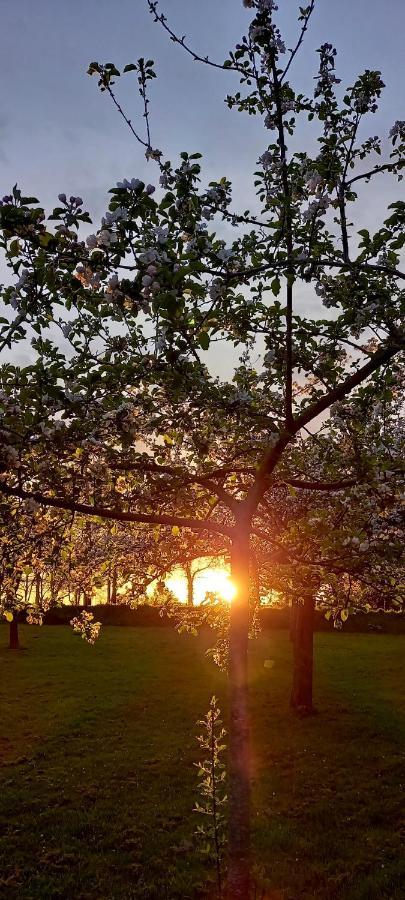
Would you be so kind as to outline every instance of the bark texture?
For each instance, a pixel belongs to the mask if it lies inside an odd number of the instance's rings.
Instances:
[[[315,600],[313,595],[308,594],[304,599],[303,603],[297,606],[293,642],[293,682],[290,702],[291,708],[306,714],[313,712],[313,644]]]
[[[16,619],[12,619],[14,621],[10,622],[9,631],[9,650],[16,650],[20,649],[18,623]]]
[[[299,609],[299,604],[294,600],[292,600],[290,610],[289,633],[291,642],[294,643],[295,639]]]
[[[113,604],[117,604],[117,570],[115,566],[114,566],[112,571],[111,586],[110,602]]]
[[[191,563],[184,565],[184,570],[186,575],[187,583],[187,603],[189,607],[193,607],[194,603],[194,580]]]
[[[249,528],[245,525],[241,525],[233,542],[231,558],[232,579],[237,588],[237,593],[231,604],[229,658],[230,718],[229,737],[229,860],[227,894],[229,900],[248,900],[250,888],[250,737],[248,699],[248,669],[247,664],[249,605]]]

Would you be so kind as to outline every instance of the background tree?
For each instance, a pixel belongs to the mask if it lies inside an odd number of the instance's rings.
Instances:
[[[370,608],[370,598],[387,609],[401,610],[403,602],[403,461],[403,431],[400,420],[402,379],[400,372],[378,406],[367,390],[331,414],[325,441],[324,429],[320,429],[312,449],[303,441],[301,447],[307,470],[321,471],[329,490],[305,489],[303,481],[299,490],[291,483],[266,501],[257,552],[261,563],[262,581],[279,590],[291,605],[294,659],[294,681],[291,704],[302,711],[312,711],[313,631],[315,607],[323,609],[339,628],[350,613]],[[278,534],[278,541],[285,546],[285,558],[281,566],[266,565],[266,531]],[[341,471],[345,464],[353,475],[345,480],[333,480],[337,469]],[[296,463],[300,469],[298,445]]]
[[[59,560],[66,527],[66,518],[51,510],[45,513],[32,501],[22,502],[15,498],[3,498],[0,504],[0,613],[9,623],[9,649],[19,649],[19,641],[18,620],[20,611],[24,610],[27,615],[27,622],[34,624],[41,624],[43,615],[52,600],[42,591],[42,577],[44,572],[54,568]]]

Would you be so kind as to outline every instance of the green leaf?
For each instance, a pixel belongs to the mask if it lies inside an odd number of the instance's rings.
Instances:
[[[200,346],[203,350],[208,350],[210,343],[210,338],[208,333],[206,332],[201,332],[198,336],[198,342]]]
[[[281,284],[280,279],[277,275],[271,283],[271,289],[274,295],[274,296],[278,296],[280,292],[281,288]]]
[[[54,238],[54,235],[48,232],[46,232],[40,236],[39,241],[40,245],[46,248],[49,244]]]
[[[20,255],[20,247],[19,242],[16,238],[10,243],[9,253],[11,257],[15,257]]]

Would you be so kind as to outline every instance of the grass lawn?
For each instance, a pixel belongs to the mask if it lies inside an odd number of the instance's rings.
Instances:
[[[8,652],[6,627],[0,627],[0,898],[85,900],[122,900],[126,898],[195,898],[211,872],[191,846],[198,817],[193,812],[198,754],[195,721],[205,712],[214,691],[226,715],[226,679],[204,655],[208,636],[194,638],[166,629],[105,628],[96,647],[88,647],[66,627],[21,627],[23,652]],[[289,641],[285,631],[263,635],[252,648],[251,686],[254,756],[254,853],[269,896],[282,900],[305,898],[360,900],[405,898],[404,817],[405,680],[404,676],[405,636],[322,634],[316,637],[316,716],[302,720],[291,715],[287,707],[291,673]],[[273,669],[263,666],[268,658],[274,660]]]

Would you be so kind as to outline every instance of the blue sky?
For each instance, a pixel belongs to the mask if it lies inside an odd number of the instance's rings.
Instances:
[[[99,94],[95,80],[85,75],[89,60],[114,61],[120,66],[142,55],[156,59],[159,79],[152,87],[152,141],[172,160],[180,150],[201,151],[205,155],[207,178],[227,175],[235,181],[235,197],[243,203],[248,200],[250,179],[258,153],[262,152],[266,136],[259,126],[225,107],[223,97],[235,84],[235,77],[194,64],[151,19],[144,0],[1,0],[0,52],[2,61],[3,87],[0,104],[0,193],[6,192],[17,180],[27,192],[36,194],[47,207],[53,205],[59,191],[81,195],[96,218],[104,211],[107,189],[121,177],[145,176],[152,182],[157,174],[152,162],[148,164],[106,96]],[[337,45],[339,74],[349,84],[355,74],[365,67],[381,69],[387,86],[380,113],[369,127],[370,134],[387,132],[396,118],[405,118],[403,37],[405,32],[405,0],[319,0],[305,49],[292,73],[310,90],[316,65],[315,49],[326,39]],[[161,4],[177,32],[186,33],[192,46],[220,61],[246,30],[250,16],[238,0],[165,0]],[[279,18],[283,29],[292,39],[296,32],[296,0],[279,0]],[[140,109],[135,82],[126,78],[119,92],[134,121]],[[376,190],[374,209],[385,199],[385,187]],[[369,199],[364,210],[370,216]]]

